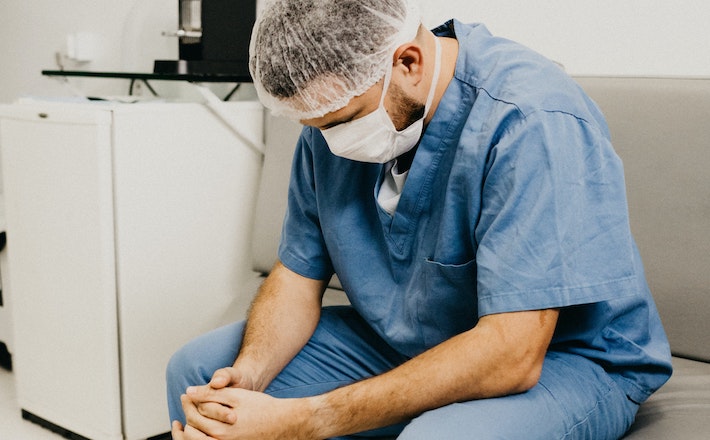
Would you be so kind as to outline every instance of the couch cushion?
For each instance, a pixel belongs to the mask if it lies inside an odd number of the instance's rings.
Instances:
[[[613,143],[625,166],[631,226],[643,259],[649,284],[659,309],[674,355],[710,361],[710,171],[710,79],[580,77],[576,79],[601,108],[609,123]]]
[[[640,407],[636,420],[630,431],[623,439],[627,440],[658,440],[679,439],[690,440],[710,438],[710,364],[681,358],[673,358],[675,372],[669,381],[645,403]]]

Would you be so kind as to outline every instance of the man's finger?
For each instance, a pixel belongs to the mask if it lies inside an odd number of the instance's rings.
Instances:
[[[185,440],[184,433],[184,429],[182,423],[176,420],[172,422],[172,427],[171,431],[172,439],[175,440]]]
[[[202,432],[195,428],[190,425],[186,425],[184,431],[184,435],[183,440],[217,440],[212,437]],[[173,440],[177,440],[174,437]]]
[[[237,418],[235,412],[228,406],[214,402],[206,402],[197,404],[198,412],[205,417],[225,423],[230,424],[234,424]]]
[[[224,392],[208,387],[192,387],[188,388],[183,403],[184,408],[186,404],[194,406],[199,414],[207,418],[228,424],[232,424],[236,422],[236,413],[232,410],[234,405],[229,402]],[[185,408],[186,416],[189,409]]]
[[[184,436],[185,440],[193,440],[210,439],[214,436],[219,437],[231,424],[225,423],[205,416],[201,414],[198,408],[198,403],[196,403],[188,396],[184,394],[180,397],[187,422],[184,431],[186,435]],[[193,430],[200,431],[201,436],[193,432]]]
[[[215,389],[208,385],[206,386],[192,386],[187,388],[186,394],[189,398],[195,402],[202,402],[215,401],[216,396]]]
[[[223,368],[216,371],[213,375],[209,383],[210,387],[217,389],[223,388],[231,385],[237,382],[237,378],[233,377],[233,376],[230,370],[231,369]]]

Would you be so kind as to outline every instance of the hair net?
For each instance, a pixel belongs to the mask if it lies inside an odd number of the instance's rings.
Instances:
[[[344,107],[353,97],[361,95],[383,77],[392,64],[392,57],[397,47],[415,38],[421,19],[413,0],[269,0],[256,21],[250,45],[250,71],[261,102],[275,114],[298,120],[316,118]]]

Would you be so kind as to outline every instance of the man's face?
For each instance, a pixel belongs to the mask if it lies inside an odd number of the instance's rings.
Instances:
[[[346,106],[336,111],[328,113],[320,118],[301,120],[302,124],[311,126],[321,129],[325,129],[366,116],[378,108],[382,92],[384,80],[382,79],[361,95],[352,98]],[[412,124],[423,116],[425,107],[423,102],[418,102],[404,91],[393,79],[390,83],[384,102],[384,106],[396,129],[400,131]]]

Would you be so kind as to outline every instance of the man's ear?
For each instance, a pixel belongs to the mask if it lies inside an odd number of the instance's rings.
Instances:
[[[423,52],[421,46],[413,42],[411,42],[400,46],[395,52],[394,56],[393,73],[396,72],[402,74],[405,80],[416,86],[423,78],[424,69],[422,63],[422,56]]]

